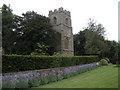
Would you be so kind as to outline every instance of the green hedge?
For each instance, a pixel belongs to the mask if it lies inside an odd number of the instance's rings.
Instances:
[[[24,71],[31,70],[44,69],[58,67],[64,67],[76,65],[82,64],[86,64],[95,62],[99,61],[99,57],[97,56],[69,56],[71,57],[65,56],[67,57],[63,56],[65,57],[61,56],[39,56],[23,55],[2,55],[2,72],[4,73],[13,72]]]

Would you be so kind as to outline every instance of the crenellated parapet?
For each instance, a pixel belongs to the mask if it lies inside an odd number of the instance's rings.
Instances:
[[[54,11],[50,10],[49,12],[49,16],[50,15],[58,13],[62,13],[61,12],[69,16],[70,16],[70,12],[66,10],[65,11],[62,7],[60,8],[57,10],[58,9],[54,9]]]

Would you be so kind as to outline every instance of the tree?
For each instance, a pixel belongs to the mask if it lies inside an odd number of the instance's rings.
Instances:
[[[2,44],[5,54],[30,54],[32,52],[36,51],[37,48],[39,49],[39,47],[37,47],[36,49],[36,44],[39,43],[45,44],[41,46],[48,46],[48,48],[45,52],[48,54],[52,55],[56,50],[57,43],[59,42],[60,34],[52,29],[52,24],[51,26],[49,18],[44,16],[40,15],[33,11],[29,11],[25,13],[22,14],[22,17],[17,15],[15,15],[12,13],[12,9],[8,6],[4,4],[2,7],[2,25],[2,39],[3,43]]]
[[[15,53],[20,54],[30,54],[32,52],[36,51],[36,44],[39,43],[44,43],[44,46],[49,46],[48,50],[48,51],[45,52],[50,53],[48,52],[52,53],[49,50],[51,49],[49,48],[54,48],[53,51],[55,50],[56,42],[57,44],[59,34],[53,30],[52,31],[52,26],[50,25],[49,18],[48,18],[44,16],[42,16],[33,11],[29,11],[24,14],[22,14],[23,16],[22,18],[18,17],[17,19],[21,20],[19,22],[19,24],[17,28],[17,32],[19,33],[18,37],[19,36],[17,41],[16,42],[17,52]]]
[[[108,44],[108,48],[107,52],[104,53],[104,57],[108,57],[110,60],[110,62],[115,64],[117,61],[118,63],[119,51],[120,53],[119,49],[120,51],[119,47],[120,49],[120,44],[117,42],[113,40],[114,41],[110,41],[106,40],[107,46]]]
[[[14,16],[12,12],[12,8],[11,10],[10,7],[6,6],[8,5],[3,4],[2,9],[2,46],[4,50],[5,53],[7,54],[11,54],[12,53],[13,45],[15,38],[15,32],[13,32],[14,25],[13,21],[14,23]]]
[[[81,30],[78,34],[74,35],[74,51],[75,55],[84,55],[85,53],[85,40],[86,42],[85,37],[85,33],[82,31]]]
[[[82,54],[87,55],[85,54],[89,55],[88,54],[90,55],[97,54],[99,55],[105,52],[106,52],[107,48],[107,44],[105,43],[104,34],[105,30],[104,32],[104,26],[103,28],[102,24],[95,24],[97,23],[93,21],[95,20],[90,19],[90,20],[87,27],[83,29],[85,30],[81,31],[76,35],[75,35],[74,39],[75,37],[74,43],[75,41],[75,47],[74,45],[75,49],[75,52],[79,52],[78,55],[84,55]]]
[[[38,54],[39,55],[40,54],[45,55],[47,53],[49,46],[45,46],[45,44],[43,43],[38,43],[37,42],[35,51],[30,54]]]
[[[98,23],[100,24],[96,24],[97,22],[90,18],[89,17],[88,26],[84,29],[88,29],[89,30],[97,33],[97,35],[102,36],[104,37],[105,35],[105,29],[102,24]]]

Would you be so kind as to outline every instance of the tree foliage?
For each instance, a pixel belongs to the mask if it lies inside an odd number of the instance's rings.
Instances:
[[[10,53],[19,54],[30,54],[30,53],[35,51],[36,49],[36,44],[39,43],[44,43],[45,46],[49,46],[47,51],[44,51],[49,54],[55,53],[53,52],[57,49],[55,47],[57,43],[59,40],[60,34],[51,29],[53,28],[52,27],[49,21],[50,21],[49,18],[44,16],[40,15],[33,11],[27,11],[27,12],[22,14],[22,16],[15,15],[13,14],[11,9],[5,5],[4,4],[2,9],[3,15],[3,47],[5,49],[5,53],[10,54]],[[52,53],[50,50],[52,47]]]
[[[51,48],[55,46],[55,43],[51,43],[54,41],[54,42],[58,41],[56,39],[58,38],[54,38],[57,36],[57,32],[56,32],[52,30],[52,26],[50,25],[49,20],[47,17],[43,16],[40,15],[33,11],[32,12],[30,11],[28,12],[27,12],[24,14],[22,14],[23,16],[21,23],[20,21],[21,25],[19,31],[20,35],[21,34],[19,38],[19,40],[22,40],[20,41],[25,43],[21,46],[27,45],[27,47],[23,49],[25,50],[23,51],[27,51],[27,55],[28,54],[34,51],[35,51],[36,47],[36,44],[39,43],[44,43],[44,44],[49,46]],[[19,41],[18,43],[20,43]]]
[[[104,31],[105,33],[104,28],[102,25],[103,24],[98,24],[98,25],[93,21],[95,20],[91,20],[90,18],[90,20],[87,27],[82,31],[80,31],[77,35],[76,33],[74,41],[75,43],[75,52],[80,52],[76,54],[79,54],[77,55],[86,54],[99,54],[106,51],[107,47],[107,43],[106,45],[104,38]]]
[[[108,47],[107,53],[106,51],[103,55],[105,56],[103,57],[107,57],[111,59],[109,60],[113,63],[117,63],[118,61],[118,59],[120,51],[119,52],[120,48],[120,44],[117,42],[113,40],[114,41],[110,41],[106,40]]]
[[[118,62],[118,59],[120,51],[119,48],[120,50],[120,44],[115,41],[113,41],[105,40],[105,29],[102,24],[96,24],[96,22],[94,20],[90,19],[87,27],[85,28],[84,29],[84,30],[79,32],[78,34],[74,35],[74,41],[75,55],[93,55],[97,54],[98,55],[102,58],[108,57],[110,60],[110,62],[114,63]]]
[[[13,45],[15,38],[15,32],[13,32],[14,25],[13,21],[14,23],[14,16],[12,12],[12,8],[11,10],[9,6],[8,8],[8,6],[4,4],[2,7],[2,46],[4,49],[5,53],[10,53],[11,54],[12,53]]]

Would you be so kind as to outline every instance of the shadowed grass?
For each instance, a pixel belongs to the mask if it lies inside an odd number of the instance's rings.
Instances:
[[[34,87],[37,88],[118,88],[118,67],[116,67],[113,65],[109,65],[107,66],[102,66],[96,69],[89,71],[86,72],[75,76],[69,78],[64,80],[48,84],[39,86],[40,87]]]

